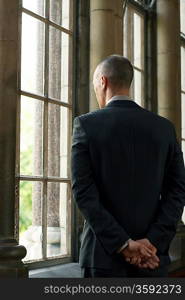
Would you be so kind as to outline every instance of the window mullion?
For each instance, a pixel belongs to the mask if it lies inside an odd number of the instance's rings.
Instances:
[[[35,18],[35,19],[39,20],[44,23],[48,25],[50,25],[61,31],[70,35],[72,35],[72,31],[65,28],[53,22],[46,17],[46,18],[39,15],[25,8],[22,8],[22,12],[23,12],[30,16]],[[47,14],[46,15],[47,17]]]
[[[42,101],[46,101],[46,102],[54,104],[72,109],[72,104],[68,103],[69,102],[64,102],[56,99],[50,98],[47,96],[48,97],[37,95],[26,91],[20,90],[17,92],[26,97],[37,99]]]
[[[48,183],[47,179],[45,179],[43,183],[43,187],[42,208],[42,254],[44,259],[48,258],[47,257],[47,189]],[[44,148],[43,155],[43,174],[45,178],[47,178],[48,174],[48,101],[44,101],[44,116],[43,137],[43,146],[44,144],[43,150]],[[45,55],[44,76],[44,95],[47,100],[48,97],[48,78],[49,66],[48,68],[49,62],[49,24],[47,21],[45,24]],[[46,19],[49,20],[49,4],[50,6],[49,0],[46,0],[45,13]]]

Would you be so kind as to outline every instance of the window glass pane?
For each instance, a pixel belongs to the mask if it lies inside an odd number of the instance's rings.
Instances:
[[[22,33],[21,66],[21,89],[35,94],[43,95],[44,91],[44,28],[45,24],[28,15],[23,13],[22,16]]]
[[[68,160],[69,148],[69,130],[70,126],[69,117],[70,112],[68,108],[62,107],[61,106],[60,115],[60,177],[63,178],[69,178]]]
[[[182,128],[182,138],[185,139],[185,95],[183,92],[181,95],[181,122],[182,126],[181,124]]]
[[[134,13],[134,66],[139,67],[137,68],[142,68],[141,60],[142,56],[141,49],[141,18],[138,14]]]
[[[25,246],[27,250],[27,254],[24,260],[29,260],[38,259],[42,258],[42,226],[41,222],[42,218],[41,214],[42,184],[41,182],[21,181],[20,184],[20,211],[19,232],[20,230],[19,237],[20,235],[19,243]]]
[[[185,34],[185,0],[180,0],[180,10],[181,24],[181,32]]]
[[[69,109],[67,108],[52,104],[49,104],[49,111],[48,118],[49,116],[48,133],[48,175],[50,176],[66,178],[69,177],[68,162],[68,148],[69,122]]]
[[[181,88],[185,93],[185,47],[181,47]]]
[[[185,141],[182,140],[182,147],[184,162],[185,160]]]
[[[20,144],[20,173],[23,175],[42,175],[43,164],[42,160],[43,144],[43,102],[41,101],[22,96],[21,99],[21,121]]]
[[[58,30],[53,27],[50,27],[50,39],[49,44],[50,42],[49,53],[49,97],[52,98],[56,99],[61,100],[64,102],[68,102],[70,101],[71,93],[71,82],[69,79],[69,71],[70,73],[69,66],[69,36],[66,34]]]
[[[142,73],[140,71],[136,70],[134,70],[134,99],[140,106],[142,102],[142,99],[143,87],[142,82]]]
[[[132,63],[132,33],[133,35],[132,26],[133,19],[132,16],[132,10],[127,6],[124,17],[124,31],[123,46],[124,56],[128,58]]]
[[[144,6],[145,2],[145,0],[133,0],[136,2]]]
[[[42,16],[46,15],[45,14],[45,0],[23,0],[22,3],[23,7],[33,12]]]
[[[71,12],[70,5],[70,0],[50,0],[50,20],[55,23],[64,27],[67,29],[71,28],[70,27],[70,14],[71,16],[70,10]]]
[[[130,96],[140,105],[144,105],[144,19],[143,15],[137,12],[133,7],[128,5],[124,17],[124,43],[123,47],[124,51],[124,55],[130,60],[134,67],[134,77],[130,92]]]
[[[71,203],[69,191],[68,184],[64,183],[60,183],[48,182],[48,201],[47,208],[48,206],[47,217],[47,256],[49,257],[61,255],[68,254],[70,250],[69,248],[68,241],[70,240],[69,235],[70,233],[67,224],[70,224],[70,214],[69,214]]]
[[[128,95],[132,98],[130,99],[134,99],[134,79],[133,79],[130,89],[130,94]]]
[[[185,225],[185,207],[184,209],[182,217],[182,221],[184,222]]]

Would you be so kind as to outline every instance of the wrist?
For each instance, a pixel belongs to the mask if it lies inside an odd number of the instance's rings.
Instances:
[[[121,253],[129,247],[131,241],[132,241],[131,237],[130,239],[126,241],[126,242],[122,247],[119,252],[120,253]]]

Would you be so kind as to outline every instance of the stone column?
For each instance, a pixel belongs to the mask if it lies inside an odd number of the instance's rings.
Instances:
[[[10,277],[14,278],[21,277],[27,277],[27,270],[21,260],[26,254],[26,250],[24,246],[19,246],[14,237],[15,217],[15,162],[16,140],[16,117],[18,70],[18,52],[19,47],[18,40],[18,22],[19,0],[6,1],[0,0],[0,18],[1,22],[0,31],[0,167],[0,220],[0,277]]]
[[[123,0],[116,0],[115,5],[115,53],[121,55],[123,55]]]
[[[181,99],[180,60],[180,16],[179,1],[173,0],[158,0],[157,3],[157,64],[158,72],[157,70],[158,80],[158,113],[173,122],[176,128],[177,137],[178,137],[180,143],[181,133]],[[170,247],[170,254],[172,261],[170,268],[170,271],[184,267],[185,263],[185,256],[182,250],[184,249],[185,241],[185,227],[183,223],[179,223],[177,233]]]
[[[90,110],[98,109],[98,105],[96,99],[93,88],[92,80],[94,71],[98,63],[107,56],[113,54],[122,54],[123,36],[123,29],[122,22],[120,18],[122,14],[123,6],[123,0],[90,0],[90,16],[91,20],[90,25]]]
[[[158,0],[157,3],[157,61],[158,74],[157,72],[158,80],[158,113],[163,116],[169,119],[174,123],[178,137],[180,140],[181,132],[181,97],[180,92],[181,88],[180,71],[180,16],[179,1],[173,0]]]
[[[75,28],[76,45],[75,46],[75,59],[76,63],[75,63],[78,76],[75,77],[76,85],[76,94],[75,96],[76,100],[74,104],[73,113],[74,111],[74,116],[83,114],[89,112],[89,71],[90,41],[89,33],[90,27],[90,22],[89,18],[90,12],[90,0],[81,0],[76,3],[77,22]]]

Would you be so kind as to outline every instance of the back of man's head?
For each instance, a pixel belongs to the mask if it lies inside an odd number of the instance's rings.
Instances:
[[[129,60],[126,58],[120,55],[111,55],[107,57],[98,65],[98,66],[100,74],[103,76],[107,77],[107,78],[112,86],[112,87],[129,89],[132,82],[133,76],[133,67]]]

